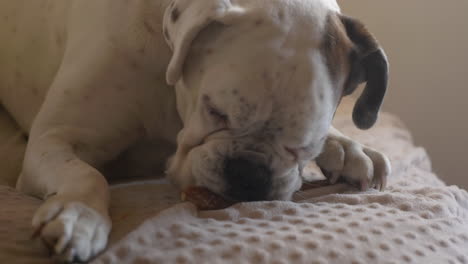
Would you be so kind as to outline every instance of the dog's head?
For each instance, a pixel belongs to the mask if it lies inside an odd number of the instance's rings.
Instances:
[[[163,29],[167,43],[174,52],[167,71],[167,81],[176,87],[178,109],[185,126],[178,136],[177,152],[169,161],[167,174],[183,188],[192,185],[204,186],[222,195],[239,200],[289,199],[294,191],[301,186],[301,167],[320,153],[336,109],[342,96],[352,93],[360,82],[368,82],[366,87],[355,105],[353,116],[355,124],[365,130],[374,124],[386,90],[388,70],[386,57],[377,42],[360,22],[341,15],[336,2],[332,0],[297,0],[293,1],[271,0],[175,0],[166,10]]]

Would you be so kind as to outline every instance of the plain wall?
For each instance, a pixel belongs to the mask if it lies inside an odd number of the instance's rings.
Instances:
[[[395,0],[387,1],[365,0],[341,0],[340,3],[343,13],[361,20],[378,39],[388,55],[391,73],[389,89],[383,109],[396,114],[403,120],[413,133],[416,144],[425,147],[431,156],[434,169],[440,177],[449,184],[456,184],[468,189],[468,110],[467,106],[468,86],[468,1],[464,0],[445,1],[441,0]]]

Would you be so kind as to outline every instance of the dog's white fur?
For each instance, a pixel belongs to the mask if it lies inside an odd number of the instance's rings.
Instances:
[[[290,1],[268,0],[157,0],[34,1],[17,0],[0,2],[0,101],[30,136],[22,172],[17,185],[20,190],[47,199],[33,218],[33,227],[42,228],[41,236],[65,260],[87,260],[105,248],[111,224],[108,212],[109,194],[107,181],[98,169],[124,152],[136,156],[147,164],[160,164],[158,154],[159,146],[167,142],[177,145],[177,149],[168,166],[167,175],[183,188],[190,185],[201,185],[225,195],[228,188],[221,166],[225,158],[242,153],[267,164],[272,172],[272,184],[265,199],[288,199],[301,185],[300,166],[323,153],[317,159],[318,164],[334,180],[341,176],[360,183],[363,189],[383,185],[389,172],[389,162],[382,154],[364,147],[330,127],[332,118],[341,96],[334,91],[336,85],[330,76],[319,48],[329,13],[339,13],[335,0],[302,0]],[[347,79],[344,75],[337,79],[341,87]]]

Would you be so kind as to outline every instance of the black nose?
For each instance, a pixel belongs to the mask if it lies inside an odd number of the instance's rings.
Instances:
[[[256,163],[246,158],[239,157],[235,158],[229,158],[224,161],[224,176],[226,177],[227,185],[227,195],[236,200],[243,201],[253,201],[264,200],[267,198],[271,185],[271,170],[265,165]]]

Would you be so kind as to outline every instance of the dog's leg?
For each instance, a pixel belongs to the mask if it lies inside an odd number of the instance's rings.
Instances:
[[[109,198],[108,182],[96,168],[111,160],[137,140],[144,132],[138,110],[143,107],[135,101],[142,96],[137,77],[130,76],[126,68],[114,61],[95,61],[90,58],[83,65],[76,63],[67,63],[73,67],[60,70],[33,124],[26,152],[22,173],[17,186],[21,191],[47,199],[33,217],[33,226],[40,230],[40,237],[53,248],[54,252],[62,259],[70,262],[74,259],[85,261],[98,253],[105,248],[111,227],[111,223],[108,212]],[[88,67],[95,64],[100,65],[98,69]],[[133,88],[119,90],[121,86]],[[108,56],[101,56],[106,60]]]
[[[47,200],[36,212],[32,221],[33,227],[46,245],[50,247],[55,254],[59,255],[62,260],[69,261],[76,259],[84,261],[103,250],[107,243],[107,238],[111,228],[111,223],[108,213],[109,193],[106,180],[98,171],[75,155],[73,147],[69,142],[61,139],[57,135],[49,134],[29,145],[25,159],[22,174],[17,185],[20,190],[38,195]]]
[[[316,160],[317,164],[321,169],[329,180],[334,183],[341,177],[351,183],[359,184],[360,188],[364,191],[370,188],[375,188],[382,190],[386,187],[387,177],[391,172],[390,162],[385,155],[377,151],[362,145],[354,140],[347,137],[333,127],[331,127],[322,152]]]

